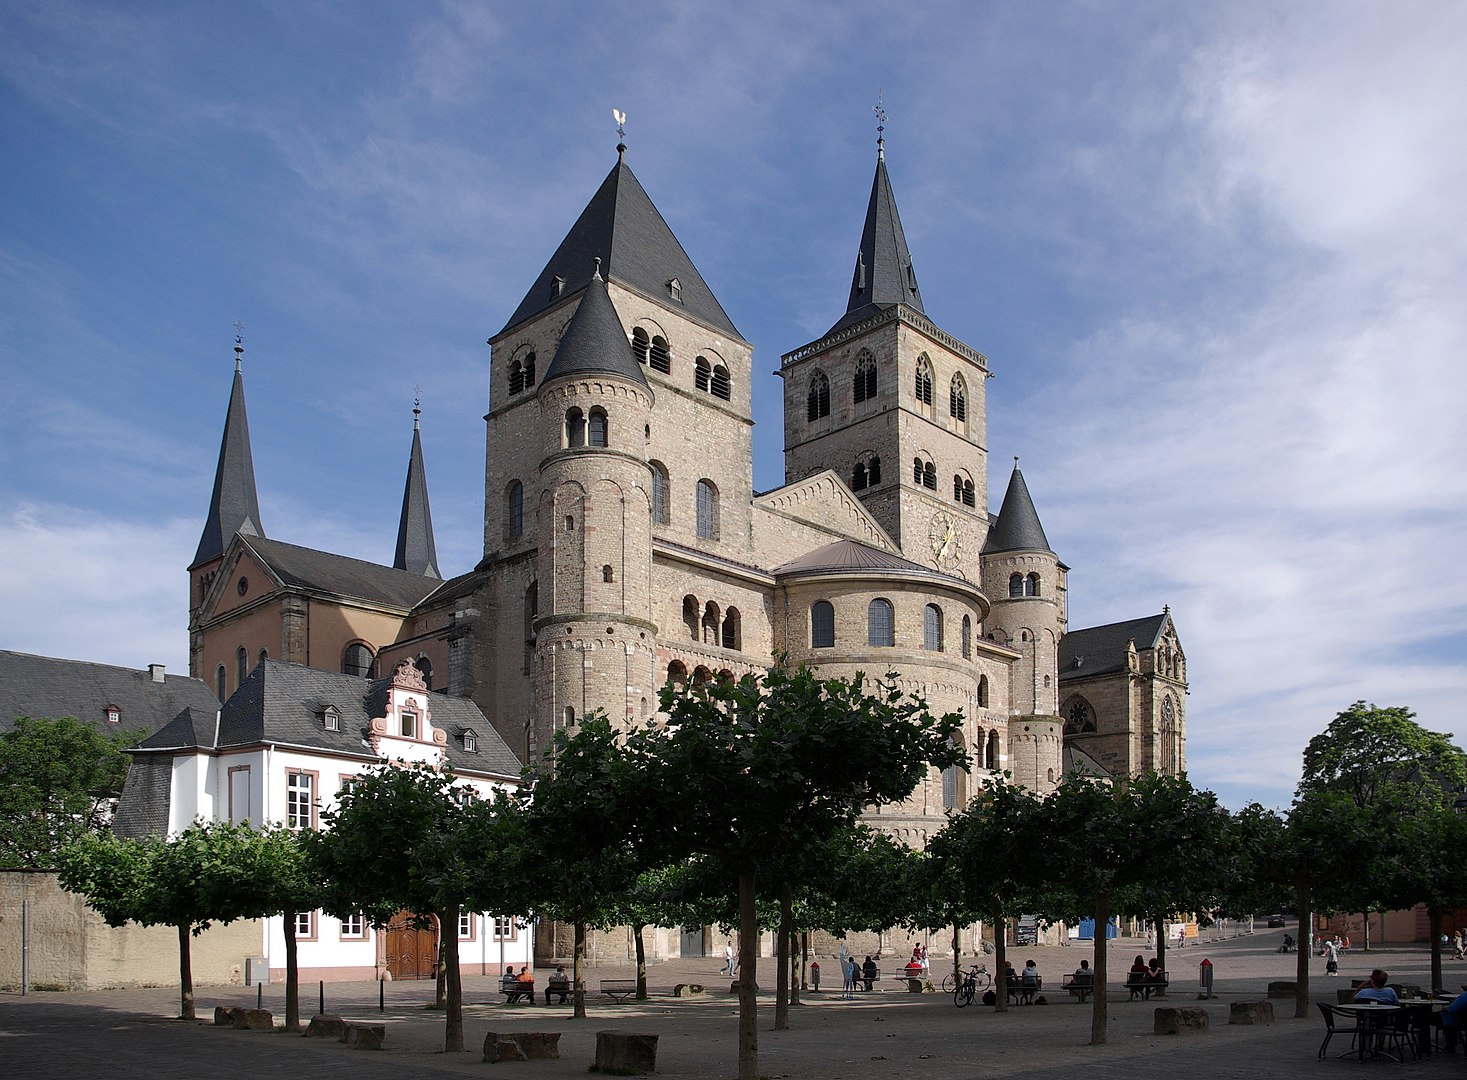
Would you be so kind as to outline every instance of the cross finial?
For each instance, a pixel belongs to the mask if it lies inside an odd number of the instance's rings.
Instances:
[[[243,334],[246,328],[242,321],[237,320],[233,325],[236,332],[234,350],[235,354],[236,370],[237,374],[241,369],[242,365],[243,343]]]
[[[421,412],[421,399],[422,387],[419,385],[415,385],[414,390],[415,395],[413,412],[414,418],[414,429],[417,430],[419,426],[419,419]]]
[[[884,129],[887,118],[883,104],[883,93],[879,87],[878,92],[878,101],[872,109],[878,121],[877,129],[878,137],[877,143],[879,160],[884,158]]]
[[[613,117],[617,124],[617,130],[619,142],[617,148],[619,159],[624,155],[626,149],[625,142],[625,124],[627,118],[625,112],[617,108],[613,108],[612,113]]]

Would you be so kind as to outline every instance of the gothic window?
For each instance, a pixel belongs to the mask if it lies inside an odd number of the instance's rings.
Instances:
[[[646,331],[638,327],[633,329],[632,340],[632,349],[635,357],[639,363],[646,364],[649,358],[650,348],[650,341]]]
[[[564,446],[571,448],[585,447],[586,441],[586,423],[584,413],[578,408],[570,408],[565,415]]]
[[[699,630],[700,608],[697,600],[693,595],[688,595],[683,598],[682,614],[683,621],[689,632],[691,640],[695,642],[699,640]]]
[[[813,648],[830,648],[835,646],[835,623],[833,606],[827,601],[821,600],[811,606],[811,644]]]
[[[517,538],[523,535],[523,484],[517,480],[511,483],[507,496],[507,532],[510,537]]]
[[[894,614],[892,604],[887,600],[878,598],[871,601],[868,607],[868,646],[889,647],[894,646]]]
[[[966,389],[964,381],[961,375],[954,375],[950,385],[949,411],[952,418],[960,422],[966,422],[967,414]]]
[[[344,651],[341,670],[345,674],[365,678],[373,678],[374,670],[374,656],[371,650],[367,645],[360,643],[354,643],[347,646]]]
[[[731,607],[725,611],[721,631],[721,644],[723,648],[734,650],[741,648],[741,617],[737,608]]]
[[[268,658],[268,649],[260,649],[257,659],[257,662],[263,664]]]
[[[588,429],[589,433],[588,445],[595,447],[608,447],[608,422],[606,412],[599,408],[594,408],[590,411]]]
[[[929,651],[943,651],[943,619],[941,610],[938,606],[930,604],[924,608],[924,640],[923,649]]]
[[[1088,704],[1085,700],[1077,698],[1073,700],[1066,710],[1065,719],[1064,734],[1073,735],[1093,733],[1097,730],[1094,716]]]
[[[1025,578],[1024,587],[1024,596],[1040,596],[1040,579],[1038,573],[1031,573]]]
[[[728,369],[722,364],[714,365],[711,382],[711,391],[714,396],[726,401],[731,399],[731,381]]]
[[[960,646],[962,658],[967,659],[971,657],[971,617],[965,614],[962,619],[961,624],[961,639]]]
[[[1010,598],[1017,598],[1024,596],[1024,579],[1022,574],[1015,573],[1010,576],[1008,593]]]
[[[216,694],[221,704],[227,700],[227,675],[225,666],[221,664],[216,668]]]
[[[650,343],[649,356],[650,367],[664,374],[670,374],[670,352],[668,344],[665,339],[660,336],[653,336]]]
[[[669,480],[666,468],[660,462],[655,461],[651,463],[652,475],[652,519],[655,524],[667,524],[669,520]]]
[[[864,349],[858,357],[854,376],[853,397],[856,404],[876,399],[878,383],[877,366],[873,356]]]
[[[810,382],[807,401],[807,420],[812,422],[828,416],[830,412],[830,401],[829,382],[823,372],[817,370],[813,375]]]
[[[700,355],[695,358],[695,388],[700,391],[706,392],[710,389],[711,373],[711,366],[706,358]]]
[[[248,651],[242,646],[236,650],[236,681],[237,685],[242,685],[246,679],[249,671],[248,664]]]
[[[717,539],[719,534],[719,509],[717,488],[709,480],[702,479],[697,482],[696,495],[696,526],[697,536],[704,539]]]
[[[930,362],[924,353],[919,359],[916,370],[914,384],[914,395],[921,404],[929,406],[933,403],[933,377]]]

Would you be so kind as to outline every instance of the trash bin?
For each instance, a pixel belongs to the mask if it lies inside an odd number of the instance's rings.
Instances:
[[[1211,999],[1213,995],[1213,965],[1209,959],[1204,958],[1199,965],[1199,999]]]

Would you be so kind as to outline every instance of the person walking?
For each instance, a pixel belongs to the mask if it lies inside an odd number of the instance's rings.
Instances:
[[[725,962],[719,973],[727,975],[731,977],[735,974],[736,969],[735,962],[735,955],[732,940],[730,939],[726,942],[725,951]]]
[[[843,978],[842,999],[853,999],[858,969],[853,957],[847,955],[842,964],[842,974]]]
[[[1326,975],[1335,977],[1338,973],[1339,947],[1334,940],[1325,942],[1324,951]]]

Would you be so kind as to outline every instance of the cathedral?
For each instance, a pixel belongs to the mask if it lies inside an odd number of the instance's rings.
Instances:
[[[763,493],[753,488],[752,351],[629,167],[623,145],[611,170],[501,328],[490,339],[482,560],[468,572],[445,579],[437,563],[416,409],[393,565],[377,565],[267,538],[255,492],[239,346],[212,501],[190,575],[190,668],[225,700],[267,659],[371,678],[411,662],[433,693],[471,699],[515,755],[528,763],[596,709],[629,726],[654,720],[661,686],[757,675],[780,654],[833,676],[891,672],[936,712],[960,712],[972,771],[933,772],[906,802],[869,814],[870,825],[919,847],[989,774],[1004,772],[1035,791],[1051,790],[1067,770],[1114,778],[1147,769],[1184,770],[1186,664],[1169,611],[1087,629],[1067,628],[1068,567],[1050,546],[1025,477],[1014,463],[995,514],[990,512],[985,355],[942,330],[925,310],[880,143],[845,309],[821,337],[782,354],[785,484]]]

